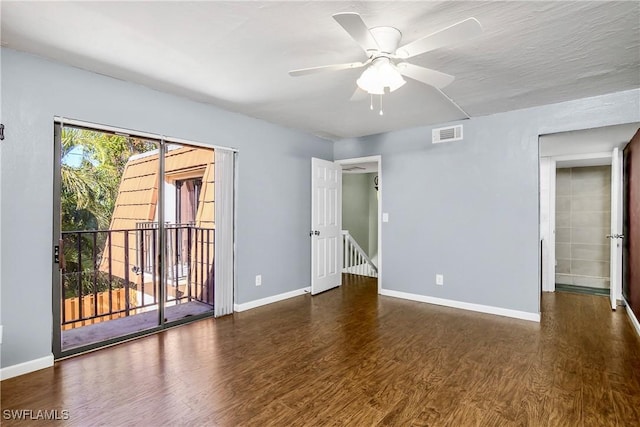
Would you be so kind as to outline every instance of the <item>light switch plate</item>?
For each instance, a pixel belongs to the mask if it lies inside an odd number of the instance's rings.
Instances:
[[[388,222],[389,220],[389,214],[387,213],[383,213],[382,216],[382,222]]]

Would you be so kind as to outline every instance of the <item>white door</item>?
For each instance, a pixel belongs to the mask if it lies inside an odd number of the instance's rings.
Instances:
[[[614,148],[612,155],[611,180],[611,231],[609,236],[610,240],[610,300],[612,309],[615,310],[617,305],[617,299],[621,298],[622,270],[622,182],[623,178],[622,163],[622,153],[618,148]]]
[[[311,291],[313,295],[341,285],[341,254],[342,250],[341,227],[341,205],[342,175],[341,166],[334,163],[312,157],[312,217],[311,242],[312,270]]]
[[[539,188],[540,200],[539,204],[540,208],[540,227],[542,246],[542,292],[555,292],[555,214],[555,209],[556,177],[556,161],[548,157],[540,157],[540,179]]]

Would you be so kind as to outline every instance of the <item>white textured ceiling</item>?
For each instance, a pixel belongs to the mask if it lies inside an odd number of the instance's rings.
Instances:
[[[1,39],[4,46],[45,56],[71,65],[195,99],[258,118],[332,139],[360,136],[460,119],[465,116],[434,89],[413,81],[384,98],[385,116],[369,111],[369,101],[350,102],[360,70],[349,70],[292,78],[286,72],[291,69],[365,60],[364,52],[331,17],[333,13],[349,11],[360,13],[369,26],[395,26],[403,32],[403,44],[469,17],[477,17],[486,31],[480,37],[414,58],[412,62],[456,76],[456,80],[443,90],[472,117],[625,90],[640,87],[640,2],[334,2],[330,1],[270,2],[15,2],[1,1]]]

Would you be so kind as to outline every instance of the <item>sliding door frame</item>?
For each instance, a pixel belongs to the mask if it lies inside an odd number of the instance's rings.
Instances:
[[[62,249],[59,243],[61,232],[61,201],[60,197],[61,179],[61,162],[62,130],[65,126],[149,140],[156,143],[158,147],[159,173],[162,178],[165,174],[165,163],[164,159],[167,152],[166,148],[168,144],[175,144],[213,150],[220,149],[231,150],[234,154],[234,164],[237,154],[237,149],[196,142],[162,135],[143,132],[55,116],[54,121],[54,154],[52,199],[53,213],[52,255],[57,248],[62,258]],[[166,291],[165,250],[160,249],[158,260],[158,267],[160,271],[158,295],[158,321],[157,326],[140,331],[77,347],[67,350],[62,350],[61,276],[62,272],[58,259],[52,259],[52,350],[56,361],[72,356],[156,333],[169,328],[197,320],[214,316],[214,307],[208,312],[166,322],[165,315]],[[166,240],[164,220],[165,216],[164,208],[165,194],[164,186],[161,182],[158,186],[157,212],[159,240],[159,247],[163,249],[166,245]],[[234,166],[234,176],[232,184],[234,193],[234,225],[233,230],[234,242],[236,234],[235,219],[237,214],[235,201],[237,196],[237,170]],[[236,256],[234,243],[233,256],[233,289],[235,295],[236,267]]]

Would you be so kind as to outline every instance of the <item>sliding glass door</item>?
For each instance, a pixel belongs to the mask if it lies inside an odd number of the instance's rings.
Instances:
[[[67,126],[55,123],[54,256],[53,279],[54,355],[59,358],[158,330],[168,325],[213,315],[215,230],[214,205],[214,150],[166,143],[162,139],[144,138],[78,126]]]

